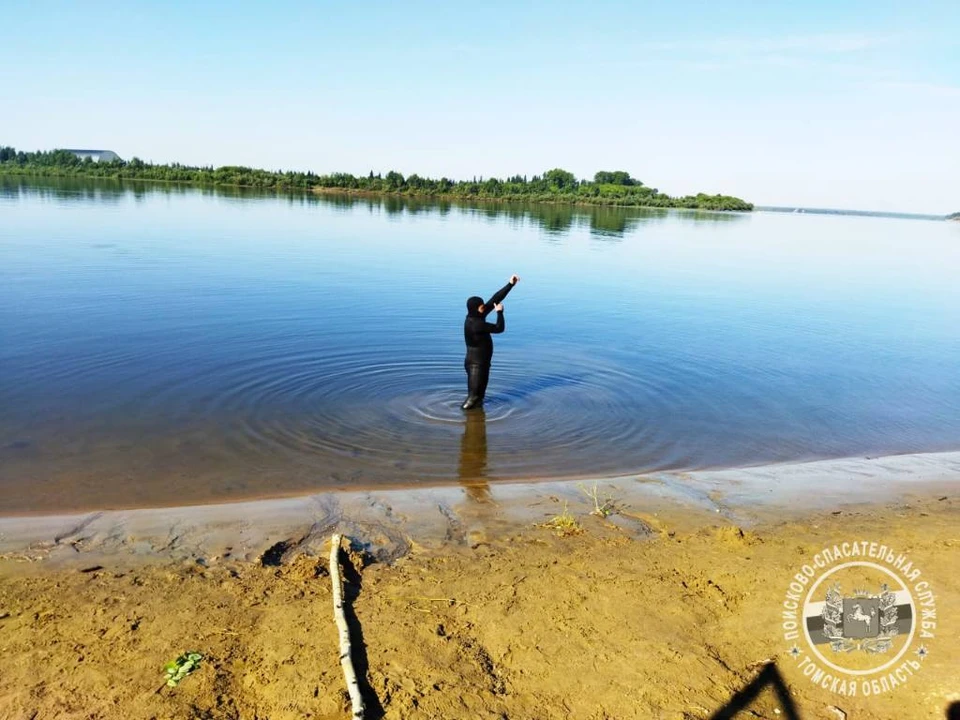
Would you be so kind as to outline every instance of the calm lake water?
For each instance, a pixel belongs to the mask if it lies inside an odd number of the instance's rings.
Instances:
[[[530,206],[470,208],[394,201],[269,196],[164,187],[68,182],[41,184],[0,178],[0,513],[209,502],[353,487],[495,481],[757,464],[765,462],[960,449],[960,223],[760,213],[737,215]],[[467,417],[457,408],[465,393],[462,328],[466,296],[495,292],[513,271],[524,278],[505,303],[507,332],[498,337],[485,414]]]

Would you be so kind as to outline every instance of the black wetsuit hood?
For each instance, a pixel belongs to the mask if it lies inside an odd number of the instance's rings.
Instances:
[[[466,304],[468,313],[468,317],[482,317],[479,308],[484,302],[482,297],[477,296],[473,296],[467,299]]]

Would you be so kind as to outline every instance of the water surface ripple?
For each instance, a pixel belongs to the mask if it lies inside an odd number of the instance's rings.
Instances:
[[[475,208],[204,192],[188,189],[0,181],[0,513],[182,504],[310,492],[330,488],[490,482],[758,464],[773,461],[956,449],[960,444],[960,381],[955,369],[960,346],[960,225],[935,222],[764,214],[725,216],[655,211],[514,206]],[[507,332],[499,338],[485,411],[467,416],[458,408],[465,391],[462,358],[463,301],[469,294],[491,294],[515,270],[525,277],[507,301]]]

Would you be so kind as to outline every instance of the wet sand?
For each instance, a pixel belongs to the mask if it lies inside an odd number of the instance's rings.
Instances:
[[[707,718],[756,676],[767,661],[776,662],[804,718],[936,718],[960,695],[960,650],[953,641],[952,618],[960,617],[958,453],[627,478],[598,483],[599,498],[612,498],[616,512],[605,518],[590,515],[589,482],[331,495],[224,506],[132,511],[56,518],[13,518],[0,521],[0,718],[347,717],[325,557],[330,533],[340,529],[355,541],[347,585],[371,718]],[[910,555],[935,591],[939,624],[920,671],[901,687],[877,696],[840,697],[814,685],[788,651],[780,625],[784,591],[801,563],[820,548],[845,540],[875,540]],[[163,663],[194,648],[207,656],[200,669],[175,689],[161,688]],[[567,508],[583,531],[563,537],[539,525]],[[784,717],[769,689],[750,707],[760,718]]]

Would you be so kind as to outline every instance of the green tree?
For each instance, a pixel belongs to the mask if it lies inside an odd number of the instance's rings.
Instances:
[[[642,185],[642,183],[633,179],[627,171],[598,171],[594,177],[594,182],[598,184],[608,184],[626,186]]]
[[[571,172],[558,168],[531,177],[515,175],[505,181],[495,177],[456,181],[445,177],[437,180],[413,174],[408,178],[396,171],[389,171],[385,177],[371,170],[367,175],[357,177],[349,173],[316,174],[312,172],[288,171],[272,171],[242,166],[190,166],[181,164],[157,165],[135,157],[129,161],[94,162],[87,158],[83,160],[64,150],[44,152],[24,152],[8,146],[0,146],[0,175],[80,176],[99,178],[130,178],[169,182],[256,188],[280,191],[336,190],[344,192],[401,193],[405,195],[535,202],[546,201],[553,205],[578,203],[605,206],[609,205],[688,208],[710,210],[749,211],[753,206],[739,198],[701,193],[682,197],[671,197],[634,179],[625,171],[601,171],[595,174],[593,182],[579,182]],[[550,228],[566,223],[569,210],[555,213],[551,210]]]
[[[555,168],[544,173],[544,178],[551,188],[555,188],[563,190],[576,188],[577,181],[574,175],[568,171],[559,168]]]
[[[404,176],[400,173],[392,170],[387,173],[384,179],[387,187],[392,190],[399,190],[404,184]]]

